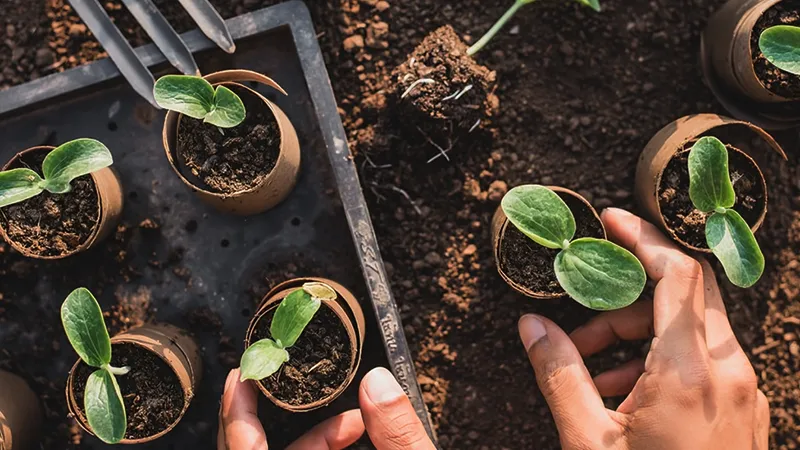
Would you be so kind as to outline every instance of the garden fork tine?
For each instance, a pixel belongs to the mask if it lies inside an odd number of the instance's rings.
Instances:
[[[181,4],[197,24],[203,33],[214,42],[222,49],[228,53],[233,53],[235,50],[235,45],[225,22],[213,6],[206,0],[178,0]]]

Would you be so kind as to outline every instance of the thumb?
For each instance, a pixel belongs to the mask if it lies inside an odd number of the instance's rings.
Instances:
[[[560,435],[562,447],[571,449],[577,444],[582,444],[587,448],[596,448],[591,443],[602,444],[615,436],[606,434],[610,430],[620,429],[609,415],[577,349],[566,333],[553,322],[540,316],[529,314],[521,318],[518,325],[521,339],[536,374],[537,383],[550,408]]]

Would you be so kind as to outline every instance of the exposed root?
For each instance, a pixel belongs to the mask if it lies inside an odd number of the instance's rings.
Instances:
[[[435,80],[428,78],[423,78],[417,80],[410,85],[408,89],[401,95],[401,99],[404,98],[412,92],[415,88],[421,84],[430,84],[435,83]]]

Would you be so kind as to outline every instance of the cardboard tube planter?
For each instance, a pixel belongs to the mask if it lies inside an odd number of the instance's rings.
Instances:
[[[177,147],[177,137],[180,132],[180,125],[182,114],[171,111],[166,113],[162,137],[168,161],[182,182],[188,186],[205,202],[224,212],[242,215],[252,215],[271,209],[287,197],[296,184],[301,158],[299,142],[296,131],[286,115],[279,107],[252,89],[242,84],[246,82],[256,82],[270,86],[287,96],[285,91],[271,79],[258,73],[247,70],[226,70],[207,75],[203,77],[214,86],[221,85],[243,89],[261,99],[273,114],[277,122],[280,135],[280,149],[275,165],[259,184],[246,190],[229,193],[212,192],[205,187],[199,186],[185,176],[183,170],[189,170],[178,166]]]
[[[350,291],[343,286],[333,281],[322,278],[308,278],[293,279],[282,283],[273,288],[263,299],[249,325],[245,341],[245,349],[256,341],[254,335],[260,320],[279,306],[280,302],[289,294],[299,288],[305,283],[312,282],[324,283],[334,289],[338,295],[337,299],[332,301],[322,300],[322,308],[329,308],[340,321],[347,334],[351,351],[351,356],[345,380],[329,395],[311,403],[299,405],[291,405],[275,397],[260,380],[256,383],[263,394],[276,405],[283,409],[293,412],[308,412],[328,405],[341,395],[347,388],[353,380],[361,361],[365,330],[365,319],[360,304]]]
[[[566,292],[559,286],[550,292],[534,290],[524,284],[524,282],[511,274],[508,265],[513,262],[508,261],[511,257],[510,249],[505,245],[509,242],[508,235],[512,230],[522,235],[507,218],[501,207],[498,207],[493,217],[491,229],[493,252],[495,262],[498,272],[504,281],[515,290],[530,298],[542,300],[562,298],[567,296]],[[606,232],[598,213],[584,197],[573,191],[559,186],[546,186],[562,197],[569,204],[572,199],[586,206],[591,219],[597,221],[597,228],[602,231],[599,235],[590,237],[606,239]],[[549,259],[549,265],[553,266],[557,250],[546,249],[531,241],[530,248],[544,251],[551,251],[555,254]],[[580,220],[577,211],[572,210],[577,222]],[[555,280],[555,274],[552,279]]]
[[[137,444],[149,442],[159,438],[170,432],[180,421],[191,403],[202,377],[202,362],[198,348],[194,340],[183,330],[168,324],[152,324],[129,330],[116,336],[111,339],[113,355],[115,345],[128,344],[136,346],[158,356],[175,374],[180,384],[183,400],[183,406],[178,416],[167,428],[147,437],[135,439],[124,439],[119,444]],[[85,431],[92,434],[83,409],[83,398],[78,398],[75,393],[75,373],[81,363],[79,359],[72,368],[68,377],[66,391],[67,405],[70,412]]]
[[[106,167],[90,174],[97,196],[96,200],[99,220],[94,224],[91,232],[87,238],[70,250],[58,255],[43,255],[34,251],[11,238],[7,229],[0,224],[0,233],[5,241],[16,250],[27,257],[50,260],[61,259],[89,249],[107,237],[116,227],[122,212],[124,200],[122,187],[117,173],[111,167]],[[1,170],[8,170],[21,166],[20,161],[23,157],[30,157],[39,153],[46,154],[55,148],[51,146],[36,146],[16,154]]]
[[[33,449],[35,444],[39,439],[38,433],[41,425],[42,417],[42,412],[38,398],[23,379],[8,372],[0,370],[0,450],[24,450]]]
[[[648,220],[662,228],[676,241],[688,249],[707,253],[711,252],[706,246],[693,245],[681,238],[674,228],[670,227],[662,211],[662,203],[660,193],[662,186],[662,178],[669,163],[677,155],[689,150],[694,141],[706,135],[715,135],[715,130],[730,126],[743,127],[762,139],[777,153],[786,160],[786,155],[781,147],[767,132],[753,124],[714,114],[699,114],[681,118],[662,128],[649,142],[642,153],[637,166],[635,184],[635,196],[640,208]],[[755,220],[747,220],[754,233],[763,223],[767,210],[767,186],[762,172],[752,157],[742,150],[734,148],[729,145],[728,149],[732,159],[735,156],[748,164],[758,178],[758,187],[763,193],[763,203],[757,212]],[[688,197],[688,182],[685,188]]]
[[[756,73],[752,43],[754,28],[764,13],[784,0],[729,0],[710,20],[702,36],[701,47],[701,59],[703,72],[708,83],[717,98],[732,114],[738,118],[752,122],[769,129],[781,129],[800,125],[800,98],[787,98],[770,91]]]

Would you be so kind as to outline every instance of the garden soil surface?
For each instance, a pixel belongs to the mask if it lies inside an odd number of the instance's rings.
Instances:
[[[557,431],[515,330],[520,315],[530,312],[546,315],[570,331],[596,314],[569,300],[535,301],[524,298],[502,282],[494,267],[489,232],[491,216],[508,187],[524,183],[558,184],[580,192],[598,209],[613,206],[636,210],[632,194],[636,162],[647,141],[660,128],[680,116],[701,112],[724,112],[702,81],[698,60],[700,35],[709,16],[724,3],[720,0],[606,0],[599,15],[575,2],[543,1],[526,6],[477,57],[477,62],[497,72],[499,108],[476,137],[458,141],[443,159],[425,162],[441,151],[402,132],[382,98],[394,89],[391,75],[429,32],[449,23],[467,43],[475,41],[509,7],[509,0],[314,0],[309,4],[367,199],[416,364],[417,373],[443,449],[559,449]],[[741,290],[720,279],[735,334],[751,361],[771,407],[771,448],[800,449],[800,389],[797,377],[800,367],[800,175],[797,162],[797,131],[776,133],[790,155],[786,164],[761,145],[752,147],[769,183],[770,211],[758,235],[766,260],[765,275],[753,289]],[[2,88],[106,56],[63,0],[2,0]],[[80,443],[80,435],[65,416],[62,380],[37,379],[33,385],[45,399],[50,427],[47,439],[54,449]],[[7,250],[0,255],[4,298],[0,298],[0,322],[5,311],[37,311],[37,305],[14,305],[5,280],[23,276],[28,262]],[[586,361],[594,375],[644,353],[646,341],[618,345]],[[102,2],[135,45],[148,40],[119,2]],[[276,3],[272,0],[211,0],[226,18]],[[177,2],[157,0],[156,4],[181,32],[194,26]],[[147,318],[126,302],[111,313],[112,325],[130,326]],[[0,367],[14,369],[17,352],[36,358],[47,354],[48,342],[37,342],[0,359]],[[126,235],[148,232],[129,224],[108,244],[111,261]],[[67,276],[72,268],[61,264],[53,276]],[[60,331],[55,323],[50,334],[59,346]],[[614,407],[620,399],[607,399],[607,406]]]

